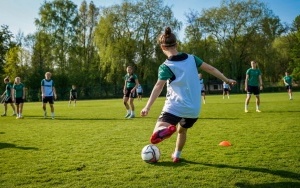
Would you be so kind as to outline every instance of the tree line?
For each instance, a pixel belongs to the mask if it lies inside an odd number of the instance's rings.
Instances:
[[[7,25],[1,25],[0,34],[0,70],[1,78],[8,76],[12,79],[19,75],[28,90],[27,98],[32,101],[39,101],[40,83],[44,76],[45,72],[52,72],[55,83],[60,99],[66,99],[72,83],[78,87],[80,98],[100,98],[122,96],[122,87],[124,83],[125,68],[129,65],[133,66],[141,84],[149,91],[156,81],[158,66],[166,59],[157,42],[157,38],[166,26],[170,26],[174,32],[179,32],[186,25],[183,38],[179,42],[179,50],[196,55],[208,63],[216,67],[226,75],[242,83],[251,60],[256,60],[262,72],[264,82],[274,85],[281,83],[285,71],[289,71],[296,82],[300,77],[300,15],[295,18],[292,24],[283,23],[266,5],[258,0],[223,0],[219,7],[208,8],[200,12],[192,10],[185,15],[186,23],[181,22],[175,18],[171,7],[166,5],[163,0],[141,0],[135,1],[125,0],[121,3],[106,7],[97,7],[92,1],[88,3],[83,0],[79,7],[70,0],[54,0],[44,2],[39,9],[38,17],[34,21],[36,28],[36,33],[25,35],[21,32],[14,36]],[[204,73],[204,79],[210,81],[215,79]],[[238,83],[237,92],[242,86]],[[4,89],[3,82],[0,90]]]

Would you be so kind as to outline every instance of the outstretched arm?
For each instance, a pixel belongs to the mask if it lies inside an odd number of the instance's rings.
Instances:
[[[235,80],[229,79],[225,76],[217,69],[214,67],[204,62],[203,62],[200,68],[205,71],[214,76],[220,79],[228,84],[235,84],[236,82]]]
[[[156,99],[160,94],[166,82],[166,80],[158,80],[155,85],[152,91],[150,98],[149,98],[147,103],[146,105],[142,110],[140,114],[142,115],[140,116],[147,116],[149,111],[150,111],[151,106],[152,106]]]

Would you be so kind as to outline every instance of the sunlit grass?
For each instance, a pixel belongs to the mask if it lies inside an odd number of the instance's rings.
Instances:
[[[221,95],[206,96],[206,104],[202,106],[201,117],[188,133],[188,139],[182,154],[183,159],[181,163],[175,164],[171,161],[170,155],[174,151],[176,135],[158,145],[162,153],[160,161],[155,164],[148,164],[142,161],[140,155],[141,149],[149,142],[149,138],[164,101],[163,97],[158,99],[151,110],[149,116],[144,118],[138,117],[132,120],[124,119],[125,110],[121,99],[107,100],[79,101],[76,107],[69,106],[67,101],[55,102],[56,120],[44,119],[40,103],[24,103],[24,119],[18,121],[13,117],[1,117],[0,122],[0,187],[166,187],[300,187],[300,143],[299,138],[300,125],[300,100],[299,93],[294,93],[295,100],[289,101],[286,93],[262,93],[261,98],[262,102],[261,107],[262,113],[255,113],[254,96],[251,100],[248,113],[244,113],[244,103],[245,95],[232,95],[230,99],[222,99]],[[137,115],[146,102],[146,98],[141,102],[135,101]],[[217,145],[224,140],[228,140],[232,143],[232,147],[222,147]]]

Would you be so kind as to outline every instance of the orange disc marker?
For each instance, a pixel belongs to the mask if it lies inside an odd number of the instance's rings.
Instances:
[[[231,143],[228,141],[223,141],[218,144],[221,146],[231,146]]]

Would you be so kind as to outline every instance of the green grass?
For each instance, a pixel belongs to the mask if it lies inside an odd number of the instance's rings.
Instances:
[[[25,118],[17,121],[14,117],[0,117],[0,187],[6,188],[17,187],[71,187],[75,188],[106,187],[252,187],[300,187],[300,102],[299,93],[294,93],[295,99],[290,102],[286,93],[262,93],[261,98],[261,107],[262,113],[255,113],[255,97],[251,99],[249,107],[250,113],[244,113],[244,105],[245,95],[231,95],[230,99],[222,99],[221,95],[206,96],[206,105],[202,105],[201,117],[188,133],[188,139],[182,154],[183,159],[181,163],[174,164],[170,157],[175,145],[176,135],[157,145],[161,151],[161,160],[155,164],[148,164],[142,161],[140,155],[141,149],[149,143],[149,138],[164,101],[163,97],[156,101],[148,117],[138,117],[132,120],[127,120],[123,118],[125,114],[122,99],[110,100],[78,101],[77,106],[68,107],[68,101],[55,102],[56,120],[44,119],[40,103],[25,103],[23,114]],[[137,114],[146,102],[145,98],[142,102],[135,101]],[[232,143],[232,147],[222,147],[217,145],[224,140],[228,140]],[[9,114],[11,109],[9,105]]]

